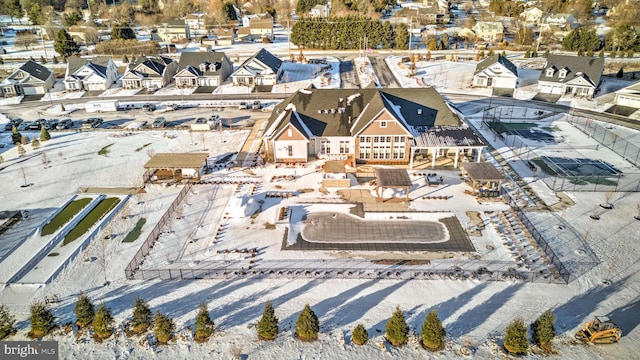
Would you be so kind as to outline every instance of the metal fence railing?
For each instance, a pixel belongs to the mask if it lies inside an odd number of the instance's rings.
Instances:
[[[149,253],[165,225],[176,208],[181,203],[183,199],[188,193],[192,187],[192,183],[186,183],[162,217],[156,224],[125,269],[125,274],[127,279],[133,279],[135,273],[139,268],[144,259]]]

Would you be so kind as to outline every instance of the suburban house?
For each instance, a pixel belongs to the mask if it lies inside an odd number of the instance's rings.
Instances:
[[[328,18],[330,14],[330,9],[329,5],[325,4],[318,4],[311,8],[309,12],[309,16],[311,17],[315,17]]]
[[[53,71],[42,65],[32,60],[29,60],[0,82],[1,94],[5,97],[27,95],[35,95],[47,93],[53,86],[55,80]]]
[[[525,22],[534,24],[538,24],[542,21],[543,17],[543,11],[536,7],[532,7],[525,10],[519,15],[521,19],[523,19]]]
[[[242,17],[242,23],[244,29],[248,29],[249,36],[249,40],[255,40],[263,38],[273,39],[273,17],[267,13],[262,14],[248,15]],[[245,35],[246,30],[241,33]],[[238,29],[240,34],[240,29]]]
[[[67,67],[64,80],[64,85],[67,90],[103,91],[108,89],[118,80],[118,68],[110,57],[103,56],[99,56],[91,59],[72,57],[68,59]]]
[[[303,89],[296,92],[275,107],[268,121],[263,136],[265,145],[264,154],[266,160],[283,163],[305,162],[315,159],[344,160],[351,166],[362,164],[413,165],[414,158],[427,160],[430,155],[433,167],[437,157],[452,157],[456,168],[463,155],[479,162],[484,144],[470,128],[464,125],[434,88],[390,88],[384,89],[371,87],[363,89]]]
[[[500,54],[496,54],[486,58],[477,65],[474,74],[472,85],[474,87],[501,88],[516,89],[518,82],[518,76],[517,67],[505,57]]]
[[[626,106],[640,109],[640,81],[632,84],[615,92],[615,104],[622,106]]]
[[[233,65],[231,61],[224,52],[181,52],[180,59],[178,65],[178,71],[174,78],[177,87],[219,86],[230,76],[233,71]]]
[[[502,41],[504,37],[504,27],[502,22],[489,22],[479,21],[474,25],[472,29],[476,35],[478,37],[486,41]]]
[[[275,85],[282,74],[283,69],[281,60],[263,48],[247,59],[235,70],[231,76],[232,77],[234,86],[252,86]]]
[[[234,44],[235,36],[235,28],[218,28],[211,31],[207,39],[203,39],[203,45],[206,40],[208,45],[212,40],[214,46],[230,46]]]
[[[171,82],[177,70],[177,63],[168,57],[160,56],[144,56],[144,55],[131,62],[128,69],[122,77],[122,88],[143,88],[152,90],[162,88]]]
[[[187,41],[191,39],[190,29],[184,20],[180,19],[173,19],[157,25],[156,28],[157,32],[157,36],[161,39],[162,42],[180,42]]]
[[[574,27],[576,20],[574,16],[570,14],[566,13],[559,13],[557,14],[550,14],[545,20],[546,23],[550,25],[555,25],[566,28],[570,29]]]
[[[560,95],[568,95],[591,98],[593,97],[600,83],[604,67],[604,59],[597,57],[576,56],[556,55],[552,54],[547,58],[547,62],[540,75],[538,82],[538,91],[542,93]]]
[[[189,30],[190,36],[197,37],[207,35],[207,27],[205,23],[205,14],[197,12],[199,13],[190,14],[185,17],[185,22]]]

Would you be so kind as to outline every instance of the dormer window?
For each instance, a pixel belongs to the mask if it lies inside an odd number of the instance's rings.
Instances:
[[[206,72],[207,64],[205,63],[201,63],[199,66],[200,71],[204,72],[205,70]]]
[[[567,69],[563,69],[559,71],[559,78],[565,78],[567,75]]]
[[[546,76],[548,77],[552,77],[554,73],[554,68],[548,68],[546,71]]]

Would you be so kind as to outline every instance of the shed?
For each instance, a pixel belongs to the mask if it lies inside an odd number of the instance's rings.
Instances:
[[[376,192],[380,198],[386,189],[401,189],[405,192],[405,196],[408,201],[409,193],[412,183],[407,170],[403,169],[387,169],[379,168],[375,170],[377,185]]]
[[[145,170],[145,182],[152,180],[169,180],[180,181],[184,179],[189,179],[198,180],[201,175],[201,171],[209,155],[208,153],[157,153],[151,157],[144,166]]]
[[[483,197],[495,197],[499,196],[504,176],[495,166],[489,163],[462,163],[461,167],[468,177],[473,190],[473,194]]]

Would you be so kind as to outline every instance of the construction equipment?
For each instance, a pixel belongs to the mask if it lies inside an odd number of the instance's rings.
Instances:
[[[586,342],[597,343],[601,344],[618,342],[622,334],[621,329],[609,318],[605,316],[596,316],[594,320],[586,324],[582,330],[578,331],[575,335],[576,339]]]

